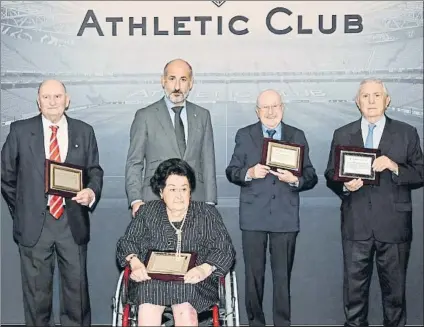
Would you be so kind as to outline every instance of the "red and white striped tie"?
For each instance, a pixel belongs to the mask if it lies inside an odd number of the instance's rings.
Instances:
[[[58,162],[61,162],[59,147],[58,141],[57,138],[57,131],[59,127],[57,126],[50,126],[52,133],[50,140],[50,160]],[[51,197],[49,206],[51,215],[55,218],[58,219],[60,218],[64,211],[63,203],[63,199],[61,196],[53,195]]]

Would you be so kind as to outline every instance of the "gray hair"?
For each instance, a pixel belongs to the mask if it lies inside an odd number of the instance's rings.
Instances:
[[[362,88],[362,86],[368,83],[376,83],[382,86],[384,94],[387,96],[389,96],[388,91],[384,83],[381,79],[373,78],[368,78],[361,81],[361,82],[358,89],[356,97],[358,98],[360,94],[360,92]]]

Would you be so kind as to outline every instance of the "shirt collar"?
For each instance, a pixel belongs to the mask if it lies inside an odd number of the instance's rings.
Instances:
[[[281,121],[274,129],[276,132],[277,133],[281,131]],[[268,129],[269,130],[271,129],[267,127],[263,124],[261,124],[263,133],[264,135]]]
[[[165,94],[164,99],[167,107],[170,111],[173,107],[177,106],[175,104],[171,102],[167,96]],[[186,101],[184,101],[183,105],[182,103],[183,109],[184,109],[186,105]]]
[[[43,115],[40,116],[42,116],[42,120],[43,128],[48,129],[52,126],[54,125],[59,127],[59,130],[61,130],[67,127],[67,120],[65,115],[63,115],[59,121],[55,124],[54,124]]]
[[[386,117],[384,114],[381,118],[381,119],[374,123],[377,126],[374,128],[380,128],[384,127],[386,121]],[[366,130],[368,130],[368,127],[370,123],[366,120],[366,118],[362,116],[361,121],[361,127]]]

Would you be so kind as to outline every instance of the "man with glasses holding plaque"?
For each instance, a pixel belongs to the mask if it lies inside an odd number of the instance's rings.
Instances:
[[[360,119],[341,127],[334,132],[327,168],[325,174],[328,187],[341,198],[342,232],[342,241],[344,264],[344,309],[346,321],[344,326],[368,326],[368,306],[369,290],[373,269],[375,255],[382,296],[382,304],[384,315],[383,326],[405,326],[406,320],[405,285],[407,268],[412,237],[412,212],[411,189],[422,187],[424,179],[423,162],[423,155],[417,130],[408,124],[386,117],[385,112],[390,102],[390,98],[382,81],[373,79],[361,82],[356,99],[356,103],[362,115]]]
[[[264,279],[268,238],[270,245],[271,266],[273,275],[273,318],[275,326],[289,326],[291,321],[290,308],[290,278],[294,259],[296,239],[299,231],[299,192],[311,189],[318,183],[317,175],[309,157],[309,147],[303,131],[282,122],[284,108],[280,94],[273,90],[265,90],[258,96],[256,110],[259,122],[240,129],[236,135],[234,152],[225,173],[229,181],[241,187],[239,214],[245,269],[245,289],[246,309],[250,326],[265,326],[265,319],[262,307],[264,288]]]
[[[55,326],[52,314],[53,278],[56,256],[60,275],[60,322],[62,326],[91,326],[91,315],[86,266],[87,246],[90,236],[90,224],[89,211],[93,210],[100,197],[103,181],[103,171],[99,164],[99,156],[95,134],[91,126],[79,120],[68,117],[65,113],[70,101],[64,85],[56,80],[46,80],[39,86],[37,102],[40,114],[31,118],[14,122],[10,126],[10,130],[1,152],[1,191],[13,217],[13,236],[19,247],[25,318],[25,326]]]

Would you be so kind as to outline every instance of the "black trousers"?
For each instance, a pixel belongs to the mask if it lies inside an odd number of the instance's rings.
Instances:
[[[368,326],[368,315],[369,293],[370,284],[373,271],[374,255],[377,269],[382,296],[383,318],[383,326],[405,326],[406,322],[406,308],[405,293],[406,275],[411,243],[409,242],[396,244],[392,243],[383,243],[372,238],[364,241],[357,241],[343,240],[344,278],[344,310],[346,319],[345,326]]]
[[[34,247],[27,247],[19,245],[21,264],[21,270],[25,316],[25,322],[27,326],[55,326],[54,318],[52,314],[53,279],[56,255],[60,276],[60,322],[62,326],[89,326],[91,322],[91,316],[86,269],[87,245],[77,245],[74,240],[69,227],[65,208],[65,213],[57,221],[47,210],[45,221],[39,241]]]
[[[248,319],[250,326],[266,326],[265,318],[263,310],[264,278],[266,263],[266,251],[269,237],[270,248],[269,246],[272,275],[273,277],[273,320],[275,326],[290,326],[291,321],[290,292],[290,282],[291,274],[294,258],[297,232],[292,233],[249,231],[242,231],[242,243],[245,268],[245,302]]]

